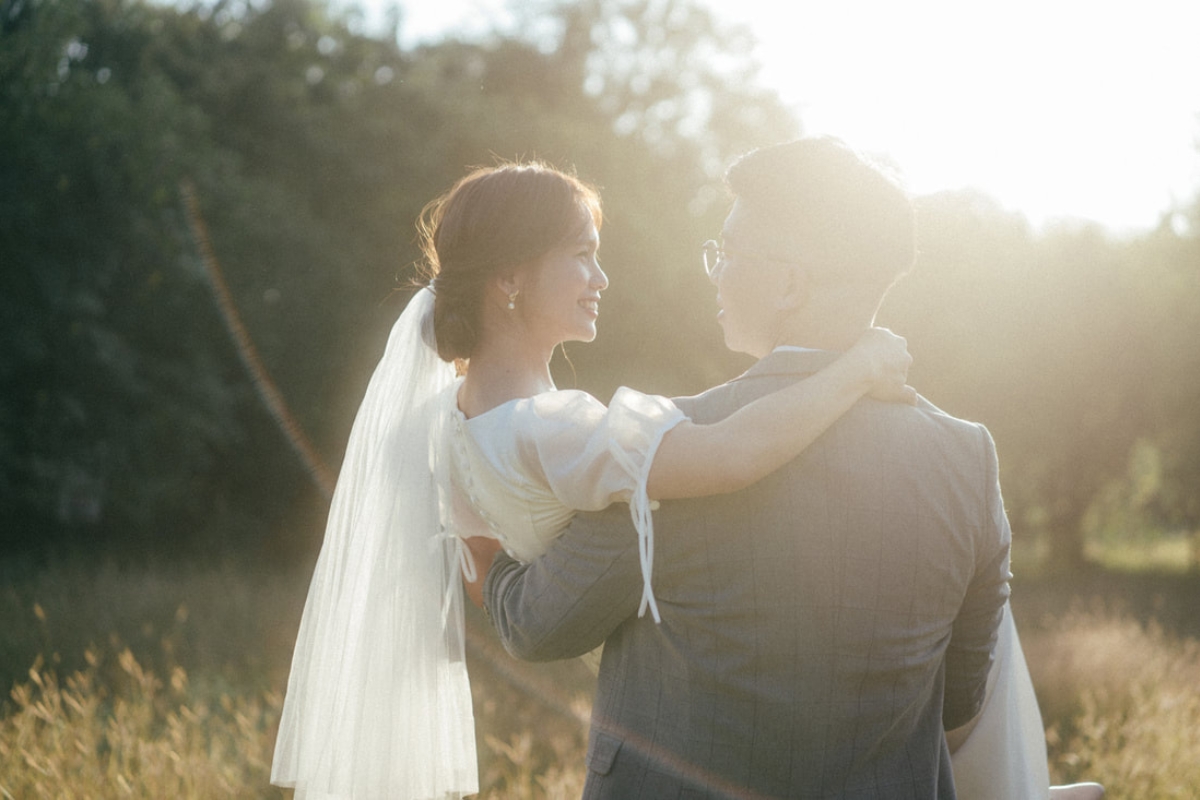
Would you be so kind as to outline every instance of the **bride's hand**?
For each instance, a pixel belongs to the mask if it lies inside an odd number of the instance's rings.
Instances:
[[[884,328],[872,327],[865,332],[847,354],[860,360],[868,377],[868,394],[875,399],[912,404],[916,403],[917,395],[914,389],[906,384],[908,370],[913,360],[907,349],[907,343],[904,337],[899,336]]]
[[[502,550],[502,546],[498,540],[490,537],[471,537],[462,539],[473,561],[475,569],[475,578],[472,582],[464,572],[462,577],[468,598],[477,606],[483,609],[483,599],[482,592],[485,579],[496,554]]]

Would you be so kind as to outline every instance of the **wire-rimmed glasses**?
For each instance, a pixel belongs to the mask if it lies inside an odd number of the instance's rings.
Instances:
[[[702,257],[706,274],[711,278],[714,273],[726,258],[725,252],[715,240],[707,240],[702,246]]]
[[[702,256],[706,274],[711,278],[718,269],[730,259],[731,253],[725,249],[715,240],[707,240],[702,246]],[[796,265],[801,263],[801,259],[789,258],[781,258],[745,253],[739,250],[737,254],[739,258],[752,259],[758,261],[765,261],[783,265]]]

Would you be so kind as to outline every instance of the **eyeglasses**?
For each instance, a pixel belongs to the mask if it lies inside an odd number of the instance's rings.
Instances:
[[[715,272],[729,260],[731,254],[720,246],[715,240],[708,240],[702,246],[702,256],[706,274],[711,278]],[[741,253],[741,257],[787,265],[800,263],[797,259],[785,259]]]
[[[714,240],[708,240],[702,246],[702,257],[706,273],[710,278],[726,258],[725,254],[719,244]]]

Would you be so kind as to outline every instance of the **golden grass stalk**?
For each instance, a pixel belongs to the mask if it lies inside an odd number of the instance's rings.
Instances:
[[[39,660],[29,672],[29,682],[16,684],[11,693],[14,709],[0,721],[0,796],[9,800],[28,798],[257,798],[282,795],[267,786],[273,734],[281,703],[277,695],[239,696],[222,693],[206,700],[207,692],[191,687],[184,669],[175,667],[166,686],[142,667],[127,648],[119,654],[111,681],[100,683],[105,666],[93,650],[87,653],[88,667],[71,675],[63,682]]]
[[[269,769],[294,623],[292,608],[301,601],[303,584],[233,571],[171,575],[61,570],[0,592],[1,666],[18,678],[0,717],[0,798],[135,798],[283,798],[288,794],[269,786]],[[1200,643],[1113,613],[1100,611],[1056,613],[1041,625],[1022,626],[1022,639],[1046,722],[1052,779],[1057,783],[1094,779],[1107,785],[1109,799],[1195,798],[1200,775]],[[525,665],[512,661],[484,631],[472,638],[469,659],[478,728],[483,800],[555,800],[579,797],[584,779],[585,728],[594,678],[576,663]],[[109,630],[124,631],[108,645],[109,658],[86,645]],[[32,662],[39,651],[47,654],[23,675],[11,667]]]
[[[1039,634],[1027,637],[1026,650],[1047,727],[1051,772],[1056,783],[1089,780],[1104,783],[1111,798],[1194,798],[1200,789],[1200,641],[1168,637],[1157,625],[1144,626],[1132,620],[1096,613],[1073,612]]]

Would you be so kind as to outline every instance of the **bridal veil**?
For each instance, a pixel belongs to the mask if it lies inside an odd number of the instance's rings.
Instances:
[[[458,798],[479,791],[473,717],[464,653],[460,543],[442,527],[447,471],[440,445],[447,407],[444,394],[455,380],[455,369],[437,356],[432,330],[433,291],[425,287],[414,296],[394,326],[353,425],[298,633],[272,768],[272,783],[296,788],[296,800],[380,800],[395,798]]]

